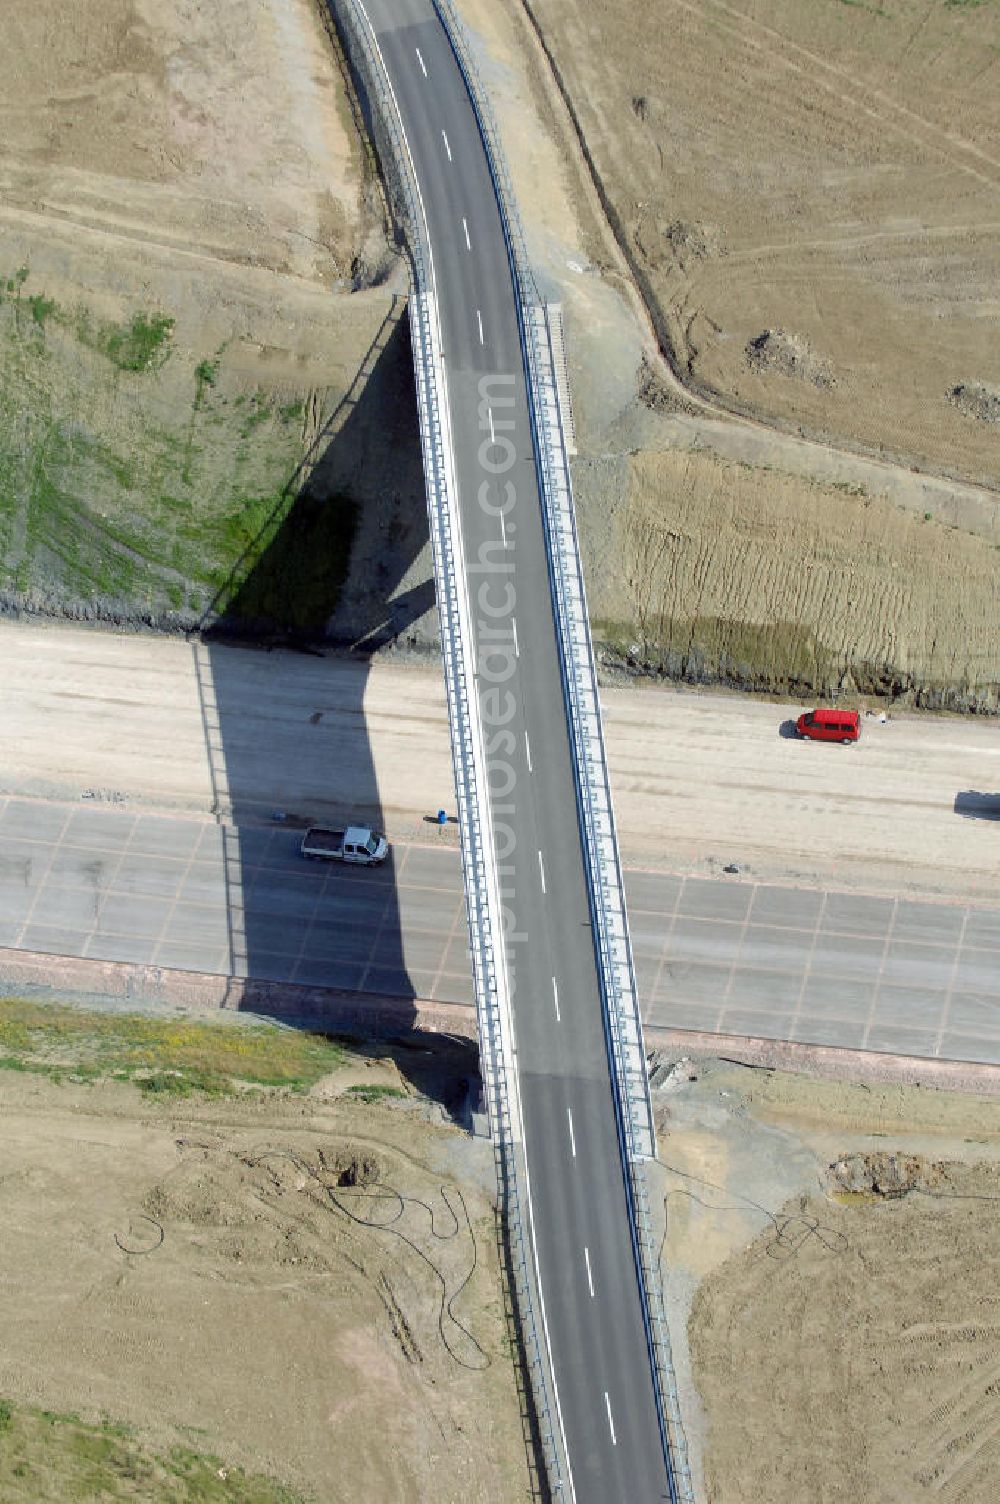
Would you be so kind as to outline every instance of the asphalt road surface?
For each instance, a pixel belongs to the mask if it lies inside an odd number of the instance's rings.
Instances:
[[[0,800],[0,945],[43,953],[148,964],[189,971],[465,1004],[473,1003],[459,859],[448,845],[399,844],[388,867],[364,871],[306,862],[297,853],[301,833],[279,824],[234,830],[205,821],[20,799]],[[632,870],[625,875],[640,997],[646,1024],[1000,1065],[1000,909],[754,882]]]
[[[581,1501],[652,1501],[670,1496],[645,1335],[620,1157],[564,709],[516,307],[499,211],[473,110],[456,60],[429,0],[368,0],[367,4],[400,110],[423,200],[439,304],[455,467],[474,630],[479,697],[490,746],[504,749],[490,764],[493,822],[510,922],[513,1007],[525,1146],[534,1208],[534,1241],[559,1407],[577,1498]]]

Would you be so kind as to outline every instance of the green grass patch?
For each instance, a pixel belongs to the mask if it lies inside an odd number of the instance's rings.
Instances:
[[[194,412],[197,413],[202,408],[206,392],[216,386],[219,373],[219,361],[204,359],[195,368],[195,385]],[[189,468],[191,456],[191,446],[189,440],[188,451],[186,461]]]
[[[129,1428],[107,1421],[90,1424],[74,1414],[62,1414],[0,1402],[0,1435],[0,1498],[7,1504],[62,1504],[66,1501],[145,1501],[154,1504],[302,1504],[301,1496],[269,1478],[226,1465],[219,1457],[180,1446],[159,1449],[145,1444]]]
[[[287,628],[307,636],[321,636],[335,608],[347,574],[357,518],[356,504],[347,496],[317,497],[305,493],[296,497],[284,493],[272,498],[248,498],[220,520],[225,544],[217,551],[238,552],[239,564],[229,577],[217,579],[224,628],[247,626],[263,631]]]
[[[250,399],[250,410],[245,417],[240,432],[240,436],[245,439],[251,436],[256,429],[273,417],[275,409],[258,393]]]
[[[869,494],[868,490],[863,484],[841,480],[829,482],[831,489],[839,491],[849,496],[856,497],[864,497]]]
[[[84,342],[103,353],[119,370],[140,373],[157,369],[169,357],[169,341],[174,325],[174,319],[161,315],[150,316],[138,312],[127,325],[103,324],[94,328],[87,318],[78,326],[85,330]]]
[[[67,309],[31,286],[27,266],[0,275],[0,587],[69,602],[96,602],[103,608],[201,613],[214,603],[232,629],[321,633],[335,608],[346,573],[355,528],[356,506],[344,497],[298,497],[292,481],[303,459],[300,423],[305,401],[286,393],[280,404],[265,390],[223,401],[218,395],[224,345],[193,365],[194,393],[179,405],[176,372],[160,372],[172,349],[173,321],[163,313],[142,311],[117,323],[102,322],[85,307]],[[119,380],[118,372],[145,373],[140,380]]]
[[[5,279],[0,279],[0,285],[7,294],[19,295],[20,291],[30,274],[29,267],[21,266],[15,273]]]
[[[366,1103],[375,1103],[389,1099],[405,1098],[408,1094],[400,1088],[391,1085],[377,1084],[367,1085],[362,1083],[349,1087],[346,1094]]]
[[[40,328],[44,328],[46,321],[56,312],[57,306],[54,300],[49,299],[41,294],[34,294],[27,299],[27,303],[34,321]]]
[[[222,1024],[184,1018],[163,1019],[130,1014],[102,1013],[15,998],[0,998],[0,1067],[46,1075],[53,1079],[90,1081],[112,1077],[134,1081],[150,1096],[181,1097],[196,1091],[216,1095],[235,1092],[237,1083],[304,1091],[347,1059],[342,1047],[323,1034],[282,1029],[270,1024]]]

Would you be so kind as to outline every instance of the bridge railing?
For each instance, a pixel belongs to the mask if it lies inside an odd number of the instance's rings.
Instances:
[[[530,1256],[531,1218],[505,954],[501,903],[491,824],[481,813],[489,809],[483,734],[474,677],[474,639],[466,591],[460,523],[433,264],[419,188],[392,87],[375,34],[360,0],[329,0],[382,169],[394,221],[405,238],[411,268],[410,327],[456,791],[479,1034],[481,1069],[509,1250],[509,1268],[544,1465],[554,1498],[569,1499],[565,1453],[533,1260]]]
[[[576,524],[568,455],[548,320],[532,269],[499,134],[465,29],[452,0],[433,0],[465,78],[494,182],[517,299],[563,681],[609,1051],[631,1218],[633,1243],[672,1494],[677,1504],[693,1504],[694,1496],[674,1372],[644,1165],[656,1156],[655,1131],[601,718],[598,688]]]

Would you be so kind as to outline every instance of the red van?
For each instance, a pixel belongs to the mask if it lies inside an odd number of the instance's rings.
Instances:
[[[837,741],[847,744],[859,740],[862,719],[857,711],[821,707],[801,715],[796,722],[796,731],[799,737],[827,741]]]

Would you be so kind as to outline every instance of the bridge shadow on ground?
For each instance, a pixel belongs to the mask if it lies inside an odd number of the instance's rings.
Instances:
[[[372,657],[379,648],[406,638],[434,606],[434,583],[414,570],[429,541],[406,306],[397,298],[354,381],[213,603],[194,651],[226,878],[229,1005],[358,1040],[392,1039],[398,1065],[421,1089],[457,1111],[477,1064],[471,1042],[442,1040],[432,1052],[413,1029],[415,988],[405,954],[395,862],[372,868],[304,860],[299,848],[305,826],[357,823],[383,830],[383,808],[364,708]]]
[[[357,822],[383,829],[383,806],[364,706],[373,653],[408,636],[434,605],[433,580],[412,578],[429,539],[408,327],[402,306],[394,305],[352,386],[216,600],[194,649],[225,875],[229,1005],[348,1039],[355,1050],[392,1055],[404,1078],[458,1119],[479,1095],[478,1049],[474,1040],[415,1030],[414,982],[401,923],[400,892],[393,860],[371,869],[305,861],[298,848],[306,825]],[[550,1499],[529,1381],[524,1333],[513,1300],[515,1255],[506,1218],[496,1217],[497,1250],[505,1274],[504,1315],[514,1363],[532,1499]],[[335,679],[329,653],[339,648]]]

